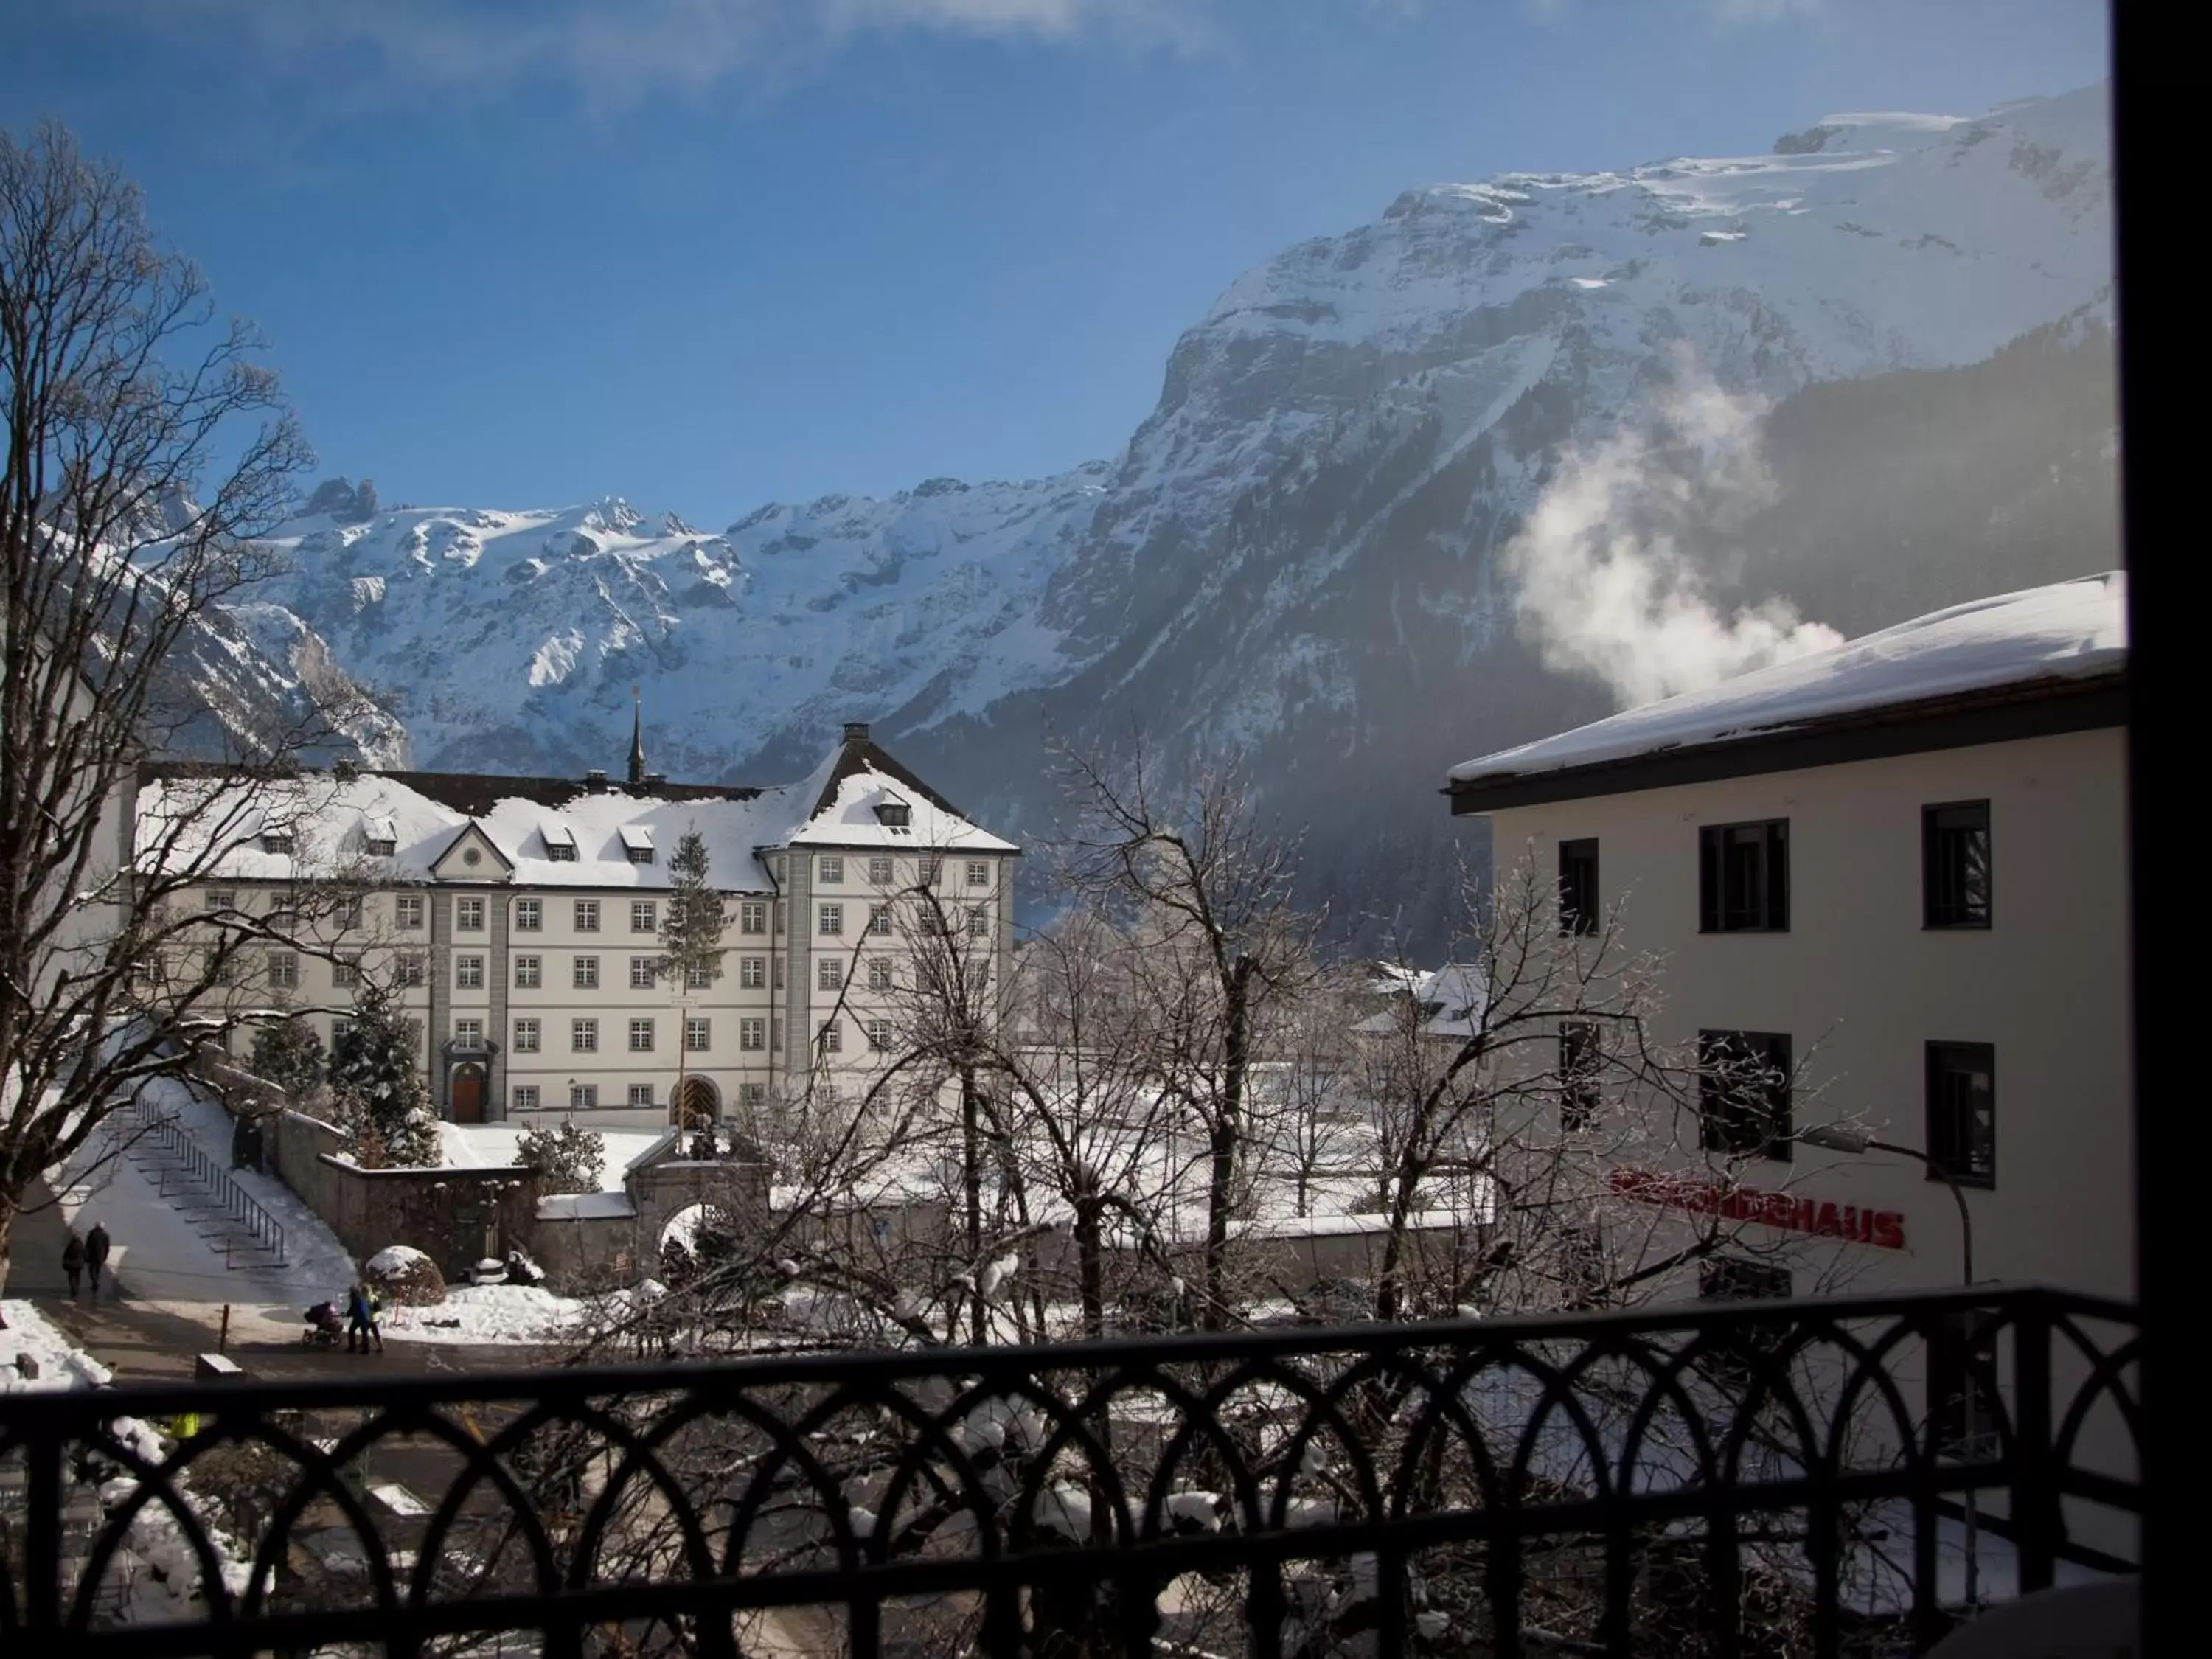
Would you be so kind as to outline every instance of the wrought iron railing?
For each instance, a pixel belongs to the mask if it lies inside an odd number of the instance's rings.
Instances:
[[[155,1152],[171,1161],[155,1175],[159,1196],[170,1198],[173,1181],[180,1188],[198,1188],[199,1207],[219,1212],[224,1219],[220,1240],[226,1267],[282,1267],[287,1263],[285,1232],[281,1224],[169,1112],[142,1097],[133,1100],[128,1110],[130,1149]]]
[[[9,1655],[504,1652],[1199,1655],[1705,1653],[1901,1651],[1926,1646],[1957,1613],[1960,1505],[1976,1503],[1981,1583],[2000,1593],[2048,1585],[2071,1559],[2124,1568],[2138,1502],[2136,1325],[2129,1308],[2043,1291],[2010,1290],[1043,1346],[824,1354],[688,1364],[0,1396],[0,1650]],[[1930,1348],[1967,1313],[1986,1322],[1976,1443],[1956,1443],[1920,1380]],[[72,1534],[66,1518],[89,1490],[97,1518]]]

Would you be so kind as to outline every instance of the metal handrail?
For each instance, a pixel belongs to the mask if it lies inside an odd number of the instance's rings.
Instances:
[[[272,1259],[267,1263],[248,1264],[237,1260],[238,1238],[225,1237],[223,1251],[227,1270],[247,1265],[287,1266],[287,1238],[282,1224],[191,1136],[173,1116],[161,1114],[141,1097],[131,1103],[142,1136],[151,1135],[165,1154],[179,1159],[182,1167],[174,1172],[206,1189],[217,1207],[250,1234],[252,1249],[267,1254]],[[166,1174],[156,1188],[161,1196],[168,1196]]]

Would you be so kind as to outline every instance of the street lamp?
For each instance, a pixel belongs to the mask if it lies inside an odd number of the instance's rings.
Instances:
[[[1974,1282],[1971,1215],[1962,1188],[1948,1168],[1940,1160],[1918,1149],[1879,1139],[1844,1124],[1809,1127],[1796,1137],[1808,1146],[1853,1156],[1880,1152],[1899,1155],[1920,1163],[1948,1188],[1960,1215],[1963,1285],[1970,1289]],[[1969,1617],[1978,1608],[1978,1516],[1975,1490],[1970,1486],[1964,1491],[1962,1505],[1966,1553],[1966,1600]],[[1966,1439],[1968,1451],[1979,1451],[1979,1437],[1970,1420]],[[1971,1346],[1967,1358],[1969,1400],[1978,1389],[1972,1376],[1972,1358]]]

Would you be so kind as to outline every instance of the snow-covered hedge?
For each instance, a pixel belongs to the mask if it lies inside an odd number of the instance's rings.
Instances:
[[[417,1249],[395,1244],[376,1253],[362,1267],[365,1281],[388,1301],[404,1306],[429,1306],[445,1301],[446,1285],[441,1273],[431,1258]]]

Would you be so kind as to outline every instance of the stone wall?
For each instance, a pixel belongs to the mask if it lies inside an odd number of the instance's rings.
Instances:
[[[295,1110],[286,1110],[268,1121],[265,1147],[274,1171],[321,1218],[351,1253],[362,1259],[392,1244],[407,1244],[428,1254],[450,1281],[487,1254],[499,1255],[518,1245],[529,1249],[536,1231],[537,1177],[518,1167],[365,1170],[343,1157],[343,1139],[335,1127]]]

